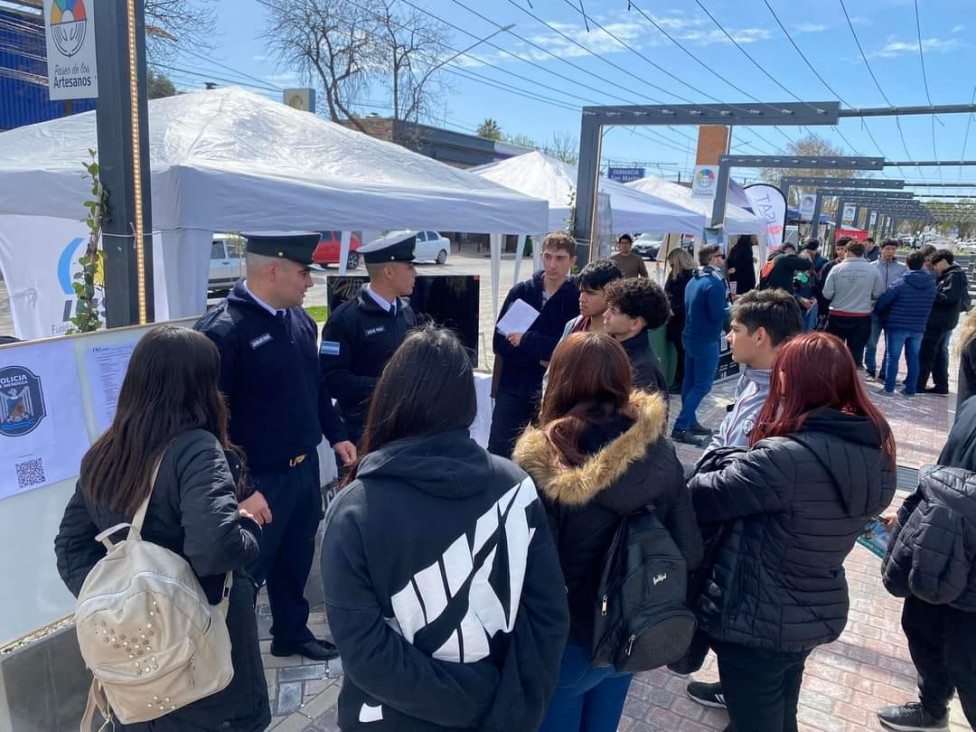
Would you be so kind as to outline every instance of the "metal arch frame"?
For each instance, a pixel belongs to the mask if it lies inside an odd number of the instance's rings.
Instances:
[[[594,229],[602,135],[603,126],[650,126],[657,125],[676,126],[716,124],[726,126],[832,126],[844,118],[972,113],[976,112],[976,104],[936,105],[923,106],[841,109],[838,101],[827,102],[707,104],[673,105],[591,106],[582,109],[574,233],[580,245],[579,262],[586,263],[589,258],[589,243]],[[720,165],[720,180],[712,216],[712,224],[721,227],[728,193],[728,165]],[[959,165],[976,165],[976,161],[944,161],[931,164],[948,166]],[[787,156],[768,156],[780,160],[792,160]],[[722,168],[726,168],[723,186],[721,179]],[[904,164],[917,167],[928,162]],[[867,169],[882,169],[885,161],[881,160],[880,167]]]

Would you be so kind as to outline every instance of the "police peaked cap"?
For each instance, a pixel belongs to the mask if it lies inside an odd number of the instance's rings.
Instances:
[[[246,241],[246,252],[269,257],[286,259],[302,265],[313,265],[313,254],[320,240],[320,234],[316,232],[296,231],[298,232],[255,232],[242,234]]]
[[[414,253],[416,241],[416,232],[407,230],[392,232],[359,248],[358,253],[362,255],[365,263],[374,265],[395,262],[413,262],[415,258]]]

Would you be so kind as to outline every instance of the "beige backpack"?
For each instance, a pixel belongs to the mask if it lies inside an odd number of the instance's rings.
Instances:
[[[142,539],[141,531],[159,469],[159,462],[153,471],[151,491],[137,510],[131,524],[117,524],[94,538],[105,545],[108,553],[90,571],[77,598],[75,620],[81,654],[94,677],[81,730],[89,732],[96,707],[101,713],[107,727],[113,716],[126,725],[154,720],[227,687],[233,677],[231,643],[226,622],[232,574],[226,573],[221,604],[212,608],[197,578],[186,560],[168,549]],[[114,545],[109,536],[128,526],[128,539]]]

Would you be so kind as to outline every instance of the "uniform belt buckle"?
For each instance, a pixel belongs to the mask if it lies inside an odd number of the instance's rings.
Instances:
[[[304,462],[308,454],[302,454],[290,460],[289,465],[292,468],[296,467]]]

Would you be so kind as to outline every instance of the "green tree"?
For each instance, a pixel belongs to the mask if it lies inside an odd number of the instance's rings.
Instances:
[[[177,91],[172,81],[161,73],[157,73],[150,69],[147,74],[148,95],[150,99],[154,99],[175,96]]]
[[[487,118],[477,127],[477,135],[483,138],[495,141],[499,141],[503,139],[501,128],[495,120],[491,118]]]

